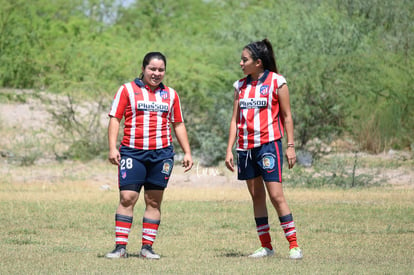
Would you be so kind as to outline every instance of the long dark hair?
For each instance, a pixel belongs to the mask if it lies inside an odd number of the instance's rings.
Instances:
[[[149,64],[152,59],[158,59],[163,61],[166,69],[167,65],[166,57],[160,52],[150,52],[146,54],[142,62],[142,66],[145,70],[145,67]],[[144,78],[143,77],[143,71],[140,76],[140,79]]]
[[[264,69],[267,70],[277,73],[278,73],[275,56],[274,53],[272,45],[269,40],[266,38],[260,41],[252,42],[244,47],[244,49],[246,49],[251,53],[253,60],[256,60],[261,59],[263,64]]]

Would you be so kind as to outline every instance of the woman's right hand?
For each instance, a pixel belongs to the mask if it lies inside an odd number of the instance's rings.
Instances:
[[[119,151],[117,149],[113,149],[109,151],[109,154],[108,159],[111,164],[119,166],[117,165],[121,164],[119,163],[121,158]]]

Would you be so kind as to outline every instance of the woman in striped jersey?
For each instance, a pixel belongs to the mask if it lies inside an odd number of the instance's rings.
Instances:
[[[140,252],[141,257],[149,259],[157,259],[161,257],[153,251],[152,246],[155,240],[160,222],[161,214],[160,208],[164,192],[171,174],[174,162],[174,152],[172,144],[171,125],[184,154],[182,164],[186,171],[190,170],[193,164],[186,128],[184,124],[179,97],[176,91],[162,83],[165,74],[167,62],[165,56],[159,52],[149,52],[143,59],[141,76],[133,81],[124,84],[120,87],[115,95],[109,115],[110,119],[108,129],[109,155],[108,160],[118,167],[118,179],[120,194],[120,201],[115,216],[115,249],[106,255],[107,258],[127,258],[126,246],[133,221],[133,211],[141,190],[144,186],[145,211],[142,222],[142,246]],[[117,139],[121,121],[124,117],[124,133],[119,150],[117,146]]]
[[[246,180],[247,186],[253,202],[253,208],[257,232],[262,246],[248,257],[258,258],[273,255],[274,251],[271,242],[270,229],[266,204],[266,190],[274,207],[277,212],[281,226],[289,243],[289,256],[293,259],[302,259],[302,252],[297,243],[295,226],[292,214],[283,193],[282,182],[282,173],[283,157],[281,140],[286,130],[287,144],[286,155],[289,169],[295,165],[296,159],[294,144],[294,130],[290,104],[289,93],[285,78],[278,73],[272,45],[268,39],[251,43],[243,48],[240,65],[243,72],[246,77],[235,82],[233,113],[230,124],[228,143],[225,163],[229,170],[235,171],[232,149],[236,141],[238,176],[238,180]]]

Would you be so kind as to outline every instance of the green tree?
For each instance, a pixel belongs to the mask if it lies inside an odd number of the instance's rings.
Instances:
[[[165,83],[177,90],[182,101],[190,140],[194,151],[205,160],[206,164],[215,164],[224,157],[229,119],[232,109],[233,82],[243,76],[239,68],[240,52],[245,44],[268,37],[274,45],[279,70],[287,79],[291,94],[297,139],[302,147],[314,138],[327,139],[351,134],[363,149],[376,152],[389,148],[405,148],[414,143],[412,136],[413,122],[413,84],[414,2],[407,0],[386,1],[374,0],[356,0],[332,1],[320,0],[300,1],[274,0],[254,1],[188,0],[134,1],[127,7],[121,5],[121,1],[104,0],[46,1],[0,0],[0,86],[43,90],[71,97],[77,102],[94,100],[107,107],[120,84],[130,81],[140,73],[142,57],[149,51],[160,51],[166,54],[168,62]],[[87,138],[87,134],[78,134],[79,139]]]

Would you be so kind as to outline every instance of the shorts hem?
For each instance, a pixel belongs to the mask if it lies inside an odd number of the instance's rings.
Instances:
[[[275,180],[271,179],[272,180],[264,179],[262,180],[265,182],[276,182],[281,183],[283,182],[278,180],[280,179]]]
[[[145,181],[136,181],[132,182],[123,182],[123,184],[121,185],[119,185],[119,187],[131,185],[141,185],[145,183]]]

